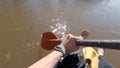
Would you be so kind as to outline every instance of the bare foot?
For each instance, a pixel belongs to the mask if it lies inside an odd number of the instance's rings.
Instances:
[[[98,56],[101,56],[99,55],[104,56],[104,49],[102,48],[98,48],[97,50]]]
[[[80,35],[85,39],[87,38],[90,33],[90,31],[86,29],[82,30],[82,31]]]

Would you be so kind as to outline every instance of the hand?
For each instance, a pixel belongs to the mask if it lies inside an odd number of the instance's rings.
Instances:
[[[61,39],[62,41],[60,45],[61,46],[65,47],[66,51],[66,53],[70,53],[75,51],[79,49],[80,47],[81,46],[77,46],[75,45],[76,41],[76,40],[80,39],[78,40],[83,40],[83,37],[79,36],[81,37],[74,36],[71,34],[69,34],[65,36]]]
[[[77,39],[78,41],[78,39],[81,40],[86,39],[90,33],[88,30],[84,30],[80,33],[82,34],[78,37],[79,36],[74,36],[71,34],[69,34],[65,36],[61,39],[62,41],[60,45],[65,47],[67,53],[70,53],[75,51],[79,49],[80,47],[81,46],[76,46],[75,44]]]

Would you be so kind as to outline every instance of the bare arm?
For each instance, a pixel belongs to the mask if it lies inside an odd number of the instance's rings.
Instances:
[[[37,62],[29,67],[30,68],[54,68],[54,67],[59,60],[63,55],[63,53],[55,50],[53,52],[48,55]],[[66,52],[66,53],[70,53],[79,49],[79,46],[75,46],[75,42],[77,39],[81,39],[81,40],[84,38],[80,37],[74,36],[70,34],[67,35],[62,38],[62,41],[60,45],[58,46],[61,46],[65,48]]]
[[[37,62],[29,67],[30,68],[54,68],[55,65],[58,61],[63,55],[61,52],[58,51],[54,51],[48,55]]]

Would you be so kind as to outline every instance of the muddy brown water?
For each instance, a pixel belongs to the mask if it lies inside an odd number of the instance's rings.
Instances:
[[[52,31],[62,36],[68,33],[71,33],[75,35],[79,35],[80,31],[83,29],[89,29],[91,33],[88,39],[120,39],[120,4],[120,0],[0,0],[0,68],[27,68],[27,67],[35,62],[50,52],[45,50],[41,48],[40,47],[40,38],[42,33],[46,31]],[[119,60],[120,55],[120,51],[118,50],[113,50],[107,49],[105,53],[105,57],[117,68],[119,68],[120,66],[120,58]]]

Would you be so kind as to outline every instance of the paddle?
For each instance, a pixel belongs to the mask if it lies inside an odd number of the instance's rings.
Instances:
[[[120,48],[120,40],[77,40],[76,43],[77,46],[86,46],[95,47],[106,48],[111,49],[115,49],[119,50]],[[44,32],[42,35],[41,41],[41,45],[43,49],[50,50],[52,50],[56,45],[60,44],[61,40],[57,37],[58,36],[51,32]]]

